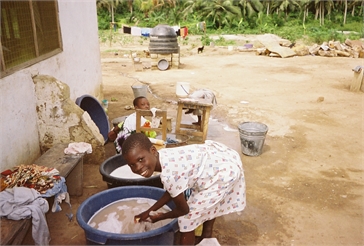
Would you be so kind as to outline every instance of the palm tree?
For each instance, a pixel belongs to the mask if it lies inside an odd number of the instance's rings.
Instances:
[[[154,1],[152,0],[134,0],[135,6],[137,6],[140,11],[144,13],[144,17],[147,18],[148,18],[149,14],[152,10],[154,6]]]
[[[185,18],[189,15],[193,15],[194,18],[192,19],[199,19],[199,14],[197,14],[203,6],[202,6],[206,0],[186,0],[183,5],[184,9],[182,12],[183,13],[183,17]]]
[[[343,19],[343,25],[347,24],[346,23],[347,10],[348,6],[347,0],[345,0],[344,16]]]
[[[109,12],[111,15],[111,22],[114,23],[114,13],[116,6],[118,6],[119,2],[120,4],[122,0],[97,0],[96,5],[97,3],[97,8],[107,8]]]
[[[129,9],[130,14],[133,14],[133,0],[125,0],[127,1],[127,5]]]
[[[303,18],[303,26],[305,23],[307,15],[308,17],[308,12],[311,1],[312,0],[302,0],[300,3],[300,9],[302,10]]]
[[[267,0],[268,1],[264,1],[263,4],[263,5],[266,10],[266,14],[267,16],[269,15],[271,10],[271,6],[273,5],[273,1]]]
[[[356,6],[360,6],[361,7],[359,13],[360,16],[360,12],[361,12],[364,5],[364,0],[352,0],[348,6],[348,9],[352,8],[351,9],[351,15],[354,16],[355,14],[355,8]],[[347,0],[346,1],[347,3]]]
[[[225,25],[226,25],[230,26],[232,18],[238,18],[238,20],[241,16],[241,12],[239,7],[233,5],[233,1],[231,0],[214,0],[210,1],[207,1],[203,2],[202,7],[202,14],[205,18],[210,20],[214,24],[216,28],[219,28]]]
[[[290,12],[293,12],[300,8],[300,4],[295,0],[285,0],[281,1],[275,1],[273,6],[275,10],[279,13],[280,12],[284,12],[285,14],[285,16],[287,19],[289,11]]]
[[[263,11],[264,7],[262,3],[258,0],[239,0],[238,2],[237,0],[237,5],[240,7],[242,14],[242,16],[249,17],[254,14]]]

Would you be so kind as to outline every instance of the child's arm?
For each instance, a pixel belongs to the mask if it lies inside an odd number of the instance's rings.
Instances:
[[[152,211],[156,211],[167,203],[172,199],[169,193],[166,191],[160,199],[150,208],[146,211],[136,216],[135,215],[135,220],[139,222],[138,218],[140,218],[140,221],[144,221],[149,217],[152,221],[153,223],[162,220],[170,218],[176,218],[186,214],[189,212],[189,207],[185,199],[183,192],[174,198],[173,199],[174,202],[176,206],[173,210],[166,213],[159,213],[154,215],[150,215],[151,210]]]

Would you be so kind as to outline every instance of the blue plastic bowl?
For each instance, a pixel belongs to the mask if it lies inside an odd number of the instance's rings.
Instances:
[[[83,110],[88,112],[91,118],[99,129],[100,132],[104,138],[105,142],[106,143],[108,139],[108,132],[110,131],[110,127],[106,113],[103,108],[101,104],[99,103],[97,99],[89,95],[84,95],[76,99],[76,104]]]
[[[172,220],[171,222],[164,226],[147,232],[132,234],[126,234],[110,233],[95,229],[89,225],[87,223],[96,212],[107,205],[116,201],[127,198],[147,198],[157,200],[164,194],[165,190],[156,187],[146,186],[126,186],[105,190],[90,197],[83,202],[78,209],[76,216],[78,223],[85,232],[87,244],[110,245],[173,245],[174,241],[174,235],[178,228],[178,223],[177,219]],[[166,205],[172,209],[175,207],[173,200]]]

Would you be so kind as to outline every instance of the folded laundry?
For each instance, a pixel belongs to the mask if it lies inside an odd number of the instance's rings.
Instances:
[[[83,142],[77,142],[73,143],[69,143],[68,147],[66,149],[65,147],[64,153],[67,154],[78,154],[85,153],[89,154],[92,153],[92,148],[91,144]]]

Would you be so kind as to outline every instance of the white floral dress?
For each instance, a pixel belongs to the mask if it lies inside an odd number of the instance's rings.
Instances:
[[[191,189],[191,195],[187,201],[190,209],[189,213],[178,218],[179,228],[181,232],[185,232],[192,231],[205,221],[230,213],[241,211],[245,208],[246,204],[245,181],[242,164],[239,154],[234,150],[222,144],[208,140],[203,144],[196,144],[173,148],[168,148],[159,150],[160,161],[162,169],[161,178],[165,190],[169,192],[172,197],[175,197],[189,188]]]

